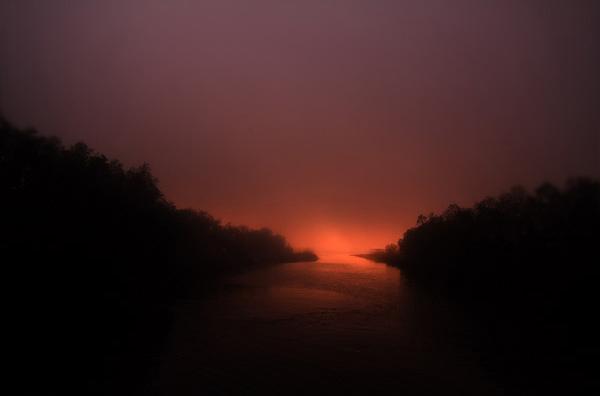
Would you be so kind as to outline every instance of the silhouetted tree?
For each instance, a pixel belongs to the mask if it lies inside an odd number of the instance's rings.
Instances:
[[[488,333],[493,335],[496,346],[505,353],[509,350],[518,351],[518,358],[507,363],[512,369],[529,370],[529,379],[538,386],[543,382],[551,385],[543,391],[550,393],[571,393],[577,386],[588,383],[581,380],[586,367],[578,364],[588,358],[587,345],[594,337],[590,313],[595,296],[595,262],[598,257],[597,245],[600,238],[600,182],[587,178],[574,178],[567,181],[566,189],[561,190],[547,182],[530,194],[520,186],[496,197],[488,197],[468,209],[452,204],[440,215],[418,216],[417,227],[407,230],[398,243],[398,254],[389,256],[385,261],[400,267],[408,278],[422,285],[444,290],[461,301],[477,314],[478,320],[488,323]]]
[[[80,142],[65,148],[58,139],[40,136],[34,130],[18,130],[0,116],[0,247],[9,306],[4,317],[9,343],[3,354],[10,367],[4,387],[10,394],[113,394],[131,394],[146,374],[150,375],[169,325],[168,308],[175,298],[191,288],[200,286],[203,279],[221,271],[255,264],[293,261],[298,259],[283,237],[267,229],[253,230],[243,227],[223,226],[209,214],[188,209],[178,209],[164,197],[148,164],[125,170],[120,162],[108,159]]]

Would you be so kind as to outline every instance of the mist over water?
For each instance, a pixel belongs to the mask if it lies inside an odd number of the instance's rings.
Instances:
[[[600,237],[600,124],[597,108],[600,85],[600,0],[550,1],[405,0],[331,1],[232,0],[111,2],[0,0],[0,244],[8,305],[3,314],[5,337],[3,394],[142,395],[394,395],[589,394],[597,375],[589,361],[595,361],[596,264]],[[313,252],[362,254],[382,264],[347,255],[323,254],[319,260]]]
[[[600,89],[598,44],[600,3],[595,0],[552,2],[529,0],[502,2],[405,0],[336,1],[218,0],[163,2],[90,2],[21,0],[0,2],[0,111],[21,127],[32,126],[69,144],[82,140],[110,158],[117,157],[127,166],[149,162],[162,190],[177,206],[206,211],[225,222],[257,228],[267,227],[286,236],[294,247],[324,250],[335,244],[354,246],[359,252],[395,241],[423,213],[443,211],[451,202],[464,206],[517,184],[532,188],[545,181],[559,183],[574,175],[599,176],[597,97]]]
[[[406,283],[399,269],[348,255],[325,255],[318,262],[284,264],[249,271],[223,279],[206,298],[182,300],[174,311],[174,327],[155,388],[162,394],[218,394],[341,394],[495,394],[497,390],[486,371],[481,367],[471,341],[469,324],[452,304],[422,294]]]

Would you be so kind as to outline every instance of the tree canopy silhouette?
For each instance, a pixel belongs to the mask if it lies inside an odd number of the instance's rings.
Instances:
[[[478,332],[493,340],[494,354],[507,356],[505,367],[529,373],[521,377],[535,386],[548,385],[542,392],[552,394],[577,393],[577,389],[584,390],[589,385],[590,369],[584,362],[592,356],[589,347],[595,335],[591,310],[596,298],[596,272],[600,234],[600,182],[583,177],[569,179],[563,190],[547,182],[530,193],[520,186],[496,197],[488,197],[468,208],[451,205],[441,214],[419,215],[416,227],[407,230],[394,248],[389,248],[374,258],[400,267],[407,278],[420,285],[442,291],[458,299],[472,312],[477,323],[485,323],[486,331]]]
[[[134,372],[150,366],[169,325],[168,306],[188,288],[201,286],[197,280],[225,270],[259,264],[316,259],[312,252],[294,252],[283,237],[265,228],[258,230],[223,225],[207,213],[188,209],[177,209],[161,192],[148,164],[126,170],[121,163],[96,152],[81,142],[65,148],[57,138],[40,136],[33,130],[19,130],[0,116],[0,242],[9,302],[5,320],[10,345],[3,354],[11,366],[6,387],[13,393],[68,393],[95,394],[128,393],[124,385],[137,386],[130,380],[142,378]]]

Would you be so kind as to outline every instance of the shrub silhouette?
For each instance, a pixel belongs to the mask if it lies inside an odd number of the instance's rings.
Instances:
[[[5,386],[12,394],[53,393],[104,394],[131,393],[151,371],[169,325],[168,306],[189,287],[199,287],[199,280],[224,270],[262,263],[271,263],[297,260],[298,256],[282,237],[267,229],[253,230],[243,227],[223,226],[209,214],[189,209],[177,209],[161,192],[148,164],[125,170],[120,162],[108,159],[82,143],[64,148],[58,139],[39,136],[34,130],[19,130],[0,116],[0,245],[3,258],[8,305],[4,320],[9,346],[4,354],[11,367]]]

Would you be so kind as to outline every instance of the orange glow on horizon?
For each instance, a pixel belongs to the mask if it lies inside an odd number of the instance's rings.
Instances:
[[[370,249],[383,248],[388,244],[397,243],[407,229],[415,226],[415,221],[417,215],[400,213],[395,216],[373,212],[366,215],[362,214],[359,219],[353,218],[352,213],[338,213],[326,212],[315,203],[306,203],[293,208],[288,207],[278,208],[269,207],[264,210],[254,210],[245,212],[229,210],[216,206],[202,209],[213,215],[223,224],[231,224],[235,226],[245,226],[255,229],[266,227],[270,229],[275,233],[284,236],[287,242],[296,250],[310,249],[318,255],[337,254],[350,254],[367,253]],[[191,205],[185,203],[179,207],[202,207],[198,204]],[[355,213],[360,213],[362,209],[357,207]],[[382,211],[388,210],[384,207]]]
[[[404,231],[398,228],[388,229],[373,231],[361,224],[355,224],[342,227],[330,225],[323,225],[310,229],[299,230],[295,229],[283,230],[281,233],[286,236],[289,243],[295,248],[299,249],[308,248],[314,251],[317,255],[330,254],[350,254],[365,253],[374,248],[384,248],[387,244],[396,243],[402,235]]]
[[[322,252],[343,253],[352,253],[353,245],[349,242],[348,238],[336,231],[332,230],[322,232],[318,239],[318,245],[314,248]]]
[[[527,2],[467,2],[459,8],[443,2],[402,1],[288,2],[269,0],[260,2],[208,1],[170,2],[51,2],[0,1],[3,59],[0,75],[0,106],[3,115],[18,127],[33,127],[45,136],[55,136],[68,146],[80,141],[109,158],[119,160],[127,168],[149,162],[161,192],[178,207],[205,211],[226,223],[258,229],[266,227],[283,236],[294,249],[313,249],[316,254],[365,252],[397,242],[422,214],[443,212],[451,203],[467,207],[519,184],[531,191],[546,181],[557,185],[573,175],[600,177],[598,146],[599,119],[594,105],[600,90],[600,52],[593,49],[600,34],[596,1],[560,2],[544,8],[544,18]],[[109,25],[117,34],[105,34]]]

